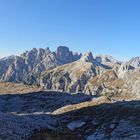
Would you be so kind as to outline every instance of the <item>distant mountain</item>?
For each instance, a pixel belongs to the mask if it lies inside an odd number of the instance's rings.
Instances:
[[[140,57],[134,57],[129,61],[126,63],[136,68],[140,67]]]
[[[25,52],[19,56],[11,56],[0,59],[0,82],[18,82],[23,83],[29,85],[36,85],[47,90],[64,91],[71,93],[82,93],[96,95],[105,95],[110,98],[122,95],[126,98],[130,98],[130,94],[134,98],[140,98],[139,91],[139,84],[140,80],[139,78],[140,70],[139,72],[140,61],[140,57],[133,58],[128,62],[121,62],[113,58],[112,56],[106,55],[93,56],[92,52],[88,52],[83,54],[75,53],[69,50],[69,48],[64,46],[59,46],[53,53],[49,48],[43,49],[42,48],[38,49],[34,48],[30,51]]]
[[[40,81],[40,85],[45,88],[49,90],[56,90],[72,92],[83,92],[86,84],[90,78],[90,77],[95,76],[101,74],[107,70],[111,69],[109,67],[98,62],[94,59],[92,54],[93,53],[89,52],[82,55],[81,59],[71,63],[60,66],[45,72],[41,75]]]
[[[117,65],[120,65],[122,62],[119,61],[112,57],[113,56],[107,55],[97,55],[95,58],[96,61],[105,65],[107,65],[111,67],[112,68]]]
[[[34,79],[29,77],[33,76],[34,75],[39,74],[44,71],[49,69],[54,68],[57,66],[72,62],[77,60],[82,56],[78,54],[70,51],[68,50],[70,49],[64,46],[59,46],[56,51],[57,52],[52,52],[48,49],[50,48],[42,49],[43,48],[38,49],[34,48],[30,51],[27,51],[19,56],[13,56],[7,57],[0,59],[0,81],[3,82],[15,82],[28,81],[28,79]],[[32,81],[30,81],[31,83],[32,85]]]

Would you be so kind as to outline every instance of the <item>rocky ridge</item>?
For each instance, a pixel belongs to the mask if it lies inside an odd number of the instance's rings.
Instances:
[[[7,58],[0,59],[0,80],[1,78],[0,88],[0,139],[5,140],[41,140],[45,139],[56,140],[79,140],[103,140],[101,139],[110,140],[122,140],[120,139],[129,140],[136,140],[140,138],[140,109],[140,89],[139,91],[140,83],[140,71],[138,63],[135,58],[135,63],[132,63],[133,61],[121,63],[109,56],[94,57],[92,53],[88,52],[82,55],[76,53],[72,53],[67,47],[61,46],[54,52],[52,52],[48,49],[34,49],[28,52],[23,53],[21,56],[11,56]],[[23,82],[19,84],[13,82]],[[11,81],[12,83],[6,82]]]
[[[57,67],[57,66],[72,62],[79,59],[80,57],[80,55],[76,53],[69,51],[69,48],[63,46],[59,46],[55,52],[52,52],[48,49],[50,48],[42,49],[43,48],[38,49],[34,48],[30,51],[27,51],[19,56],[13,56],[7,57],[0,59],[0,81],[3,82],[25,82],[29,84],[31,84],[35,83],[36,79],[41,72]],[[63,59],[64,58],[66,59]]]
[[[107,55],[97,55],[95,58],[96,61],[105,65],[107,65],[111,67],[112,68],[117,65],[119,65],[123,63],[119,61],[112,57],[113,56]]]
[[[129,61],[126,63],[136,68],[140,67],[140,57],[134,57]]]
[[[129,98],[140,98],[139,90],[138,86],[139,82],[139,80],[135,81],[134,75],[136,74],[138,77],[139,69],[140,68],[136,68],[130,64],[126,63],[120,63],[116,60],[111,57],[111,61],[110,59],[109,63],[112,63],[114,66],[112,67],[106,63],[100,63],[103,61],[97,61],[93,56],[91,52],[86,52],[88,53],[83,54],[81,58],[78,60],[74,62],[61,66],[55,68],[45,72],[40,76],[39,83],[40,86],[47,90],[64,91],[70,92],[71,93],[75,93],[82,92],[86,94],[97,95],[105,95],[109,97],[110,98],[114,97],[117,98],[121,95],[122,95],[128,99]],[[129,77],[131,77],[131,82],[128,82]],[[110,58],[109,56],[108,59]],[[103,60],[104,61],[107,59]]]
[[[86,84],[92,75],[93,77],[100,74],[101,74],[106,71],[109,67],[95,61],[91,52],[88,52],[83,55],[80,60],[78,60],[69,64],[64,65],[50,70],[43,73],[40,78],[40,83],[41,87],[43,87],[48,90],[54,90],[65,91],[74,93],[79,92],[83,92]]]
[[[27,85],[38,86],[43,89],[48,90],[60,91],[72,93],[77,93],[81,92],[86,94],[97,95],[106,95],[110,98],[114,97],[116,98],[121,95],[128,98],[140,98],[139,89],[139,79],[135,81],[135,76],[136,74],[138,79],[139,75],[139,57],[133,58],[128,62],[120,62],[115,59],[111,56],[107,55],[101,55],[95,56],[90,52],[84,53],[83,55],[81,54],[71,52],[68,47],[63,46],[59,46],[55,52],[50,52],[49,48],[43,49],[37,49],[35,48],[22,54],[19,56],[11,56],[6,58],[0,59],[0,82],[21,82]]]

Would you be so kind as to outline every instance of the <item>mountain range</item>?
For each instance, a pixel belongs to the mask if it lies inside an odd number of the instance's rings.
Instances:
[[[34,48],[30,51],[27,51],[22,54],[19,56],[11,56],[0,59],[0,81],[3,82],[20,82],[25,81],[26,77],[28,80],[28,76],[33,73],[37,73],[37,74],[50,69],[57,67],[57,66],[72,62],[78,60],[80,57],[80,55],[76,53],[73,54],[67,47],[65,47],[61,46],[57,48],[56,52],[52,52],[48,49],[50,48],[42,49],[43,48],[38,49]]]
[[[30,51],[25,52],[19,56],[11,56],[0,59],[0,139],[5,140],[42,140],[46,139],[55,140],[109,140],[136,140],[140,139],[140,88],[140,57],[136,57],[127,62],[121,62],[108,55],[100,55],[94,56],[91,51],[83,54],[70,51],[69,47],[59,46],[56,51],[52,51],[48,48],[44,49],[38,49],[34,48]]]
[[[40,48],[38,49],[34,48],[30,51],[25,52],[19,56],[11,56],[0,59],[0,82],[12,82],[23,83],[29,85],[36,85],[46,90],[50,90],[67,92],[72,93],[81,93],[96,95],[102,95],[106,94],[109,96],[116,96],[124,94],[126,96],[132,96],[136,98],[140,96],[139,92],[140,92],[138,88],[140,83],[139,77],[140,57],[136,57],[127,62],[121,62],[117,60],[111,56],[107,55],[101,55],[93,56],[92,52],[87,52],[83,54],[75,52],[70,51],[68,47],[63,46],[59,46],[54,52],[48,48],[44,49]]]

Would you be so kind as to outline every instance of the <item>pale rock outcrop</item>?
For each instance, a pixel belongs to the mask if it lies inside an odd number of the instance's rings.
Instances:
[[[68,50],[70,49],[64,46],[59,46],[61,47],[58,47],[56,52],[51,52],[49,49],[49,48],[44,49],[40,48],[38,49],[34,48],[30,51],[27,51],[19,56],[13,56],[7,57],[0,59],[0,82],[24,82],[28,84],[36,84],[37,79],[41,72],[42,73],[44,71],[57,67],[57,66],[72,62],[77,60],[80,59],[81,55],[70,51]]]
[[[0,82],[22,82],[28,85],[38,86],[47,90],[53,90],[64,91],[72,93],[81,93],[96,95],[105,95],[109,97],[113,97],[117,95],[122,95],[126,98],[139,98],[139,78],[138,80],[139,74],[139,64],[140,58],[138,57],[132,58],[129,62],[123,63],[118,61],[111,56],[105,55],[101,55],[94,57],[91,52],[87,52],[83,55],[76,53],[71,52],[68,47],[63,46],[59,46],[55,52],[50,52],[49,48],[43,49],[42,48],[38,49],[34,48],[30,51],[27,51],[19,56],[13,56],[7,57],[0,59]]]
[[[134,57],[129,61],[126,63],[136,68],[140,67],[140,57]]]
[[[78,121],[74,121],[67,124],[67,126],[70,130],[74,131],[76,129],[81,127],[85,124],[87,124],[81,120],[76,120]]]
[[[101,74],[110,68],[97,62],[93,57],[92,53],[90,52],[88,52],[83,55],[80,60],[61,66],[58,67],[54,69],[52,69],[43,73],[40,79],[40,85],[46,89],[51,90],[56,90],[72,92],[83,92],[88,81],[92,76],[95,76]]]
[[[123,78],[125,74],[129,71],[133,71],[135,68],[132,66],[126,63],[122,63],[121,65],[114,68],[114,69],[116,72],[119,78]]]
[[[119,61],[112,57],[113,56],[107,55],[97,55],[95,58],[96,61],[100,63],[108,66],[112,68],[116,66],[122,65],[120,64],[123,63]]]
[[[133,99],[139,99],[140,97],[140,88],[139,90],[140,84],[140,69],[136,69],[132,71],[128,71],[127,74],[126,72],[123,79],[125,84],[123,87],[124,90],[125,88],[125,92],[122,93],[126,93],[126,97],[127,96],[133,97]]]

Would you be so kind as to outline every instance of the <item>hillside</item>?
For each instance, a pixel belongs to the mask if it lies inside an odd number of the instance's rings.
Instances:
[[[140,102],[139,104],[140,96],[140,70],[137,58],[133,59],[128,62],[120,62],[110,56],[105,55],[95,56],[90,52],[82,54],[71,52],[68,47],[61,46],[54,52],[52,52],[48,49],[34,49],[26,52],[19,56],[12,56],[0,59],[0,135],[0,139],[5,140],[46,140],[44,139],[53,140],[98,140],[119,140],[123,139],[128,140],[136,140],[140,138],[140,112]]]

